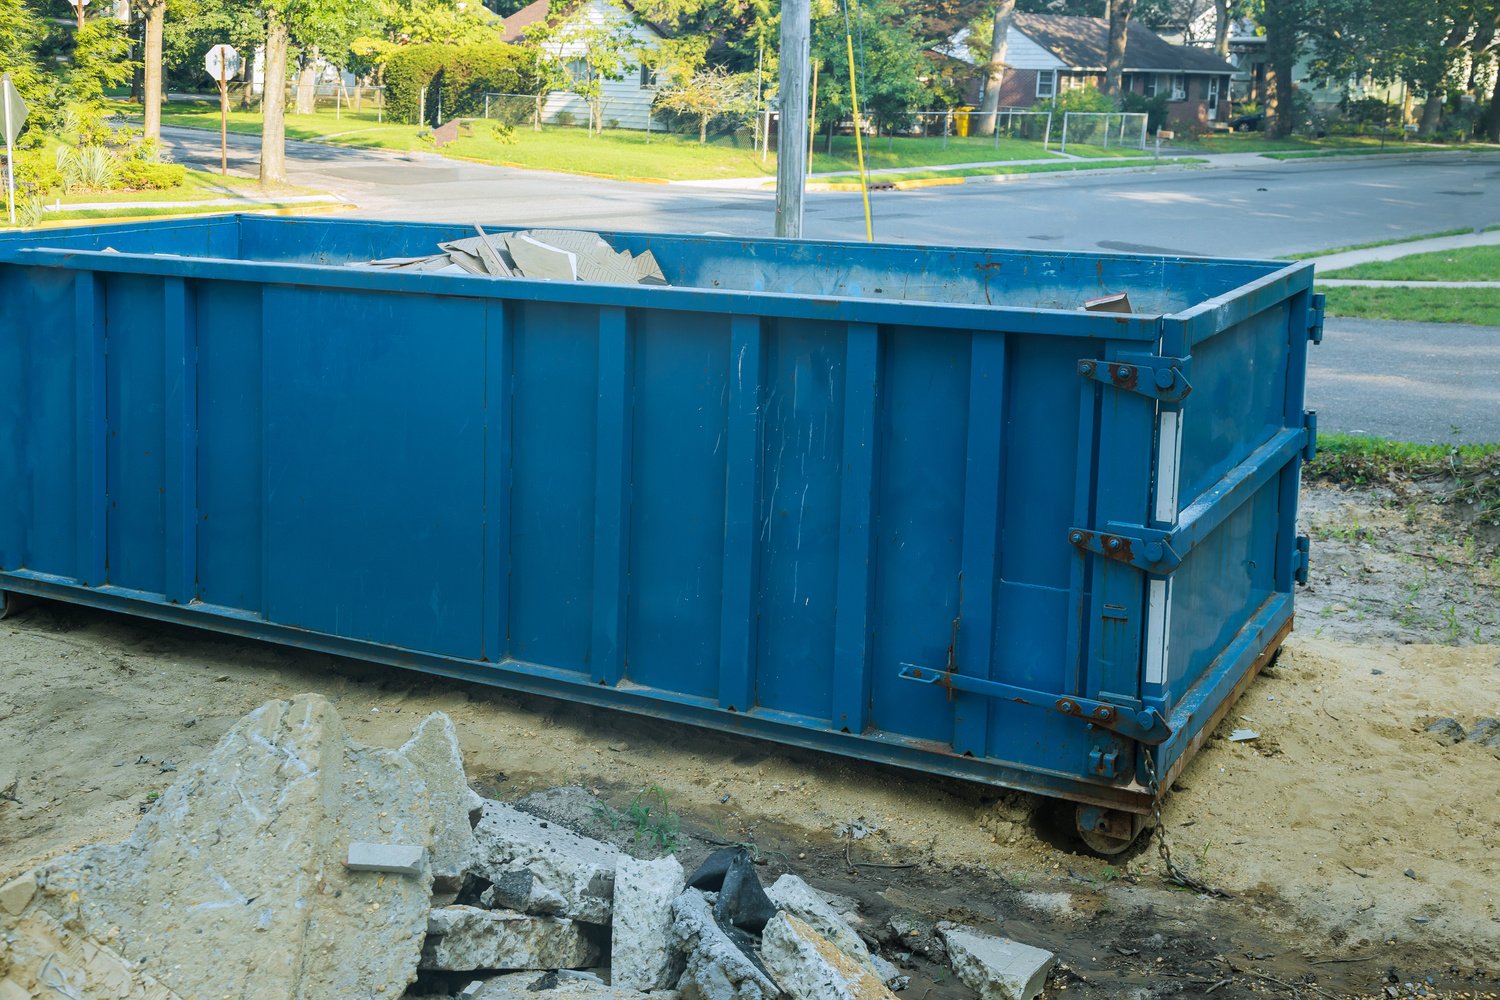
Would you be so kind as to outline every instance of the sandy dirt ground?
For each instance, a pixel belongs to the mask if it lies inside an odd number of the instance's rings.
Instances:
[[[457,724],[471,781],[483,794],[507,800],[554,786],[580,785],[624,814],[646,789],[681,818],[681,855],[689,865],[720,843],[752,844],[769,882],[785,869],[858,900],[872,930],[896,912],[963,920],[1054,950],[1063,963],[1046,996],[1297,996],[1500,995],[1500,752],[1471,741],[1445,747],[1422,731],[1434,719],[1500,717],[1500,653],[1495,580],[1485,556],[1439,515],[1412,515],[1396,497],[1313,487],[1306,491],[1304,519],[1315,539],[1313,581],[1299,599],[1299,626],[1279,658],[1252,686],[1173,788],[1163,815],[1177,863],[1231,896],[1213,900],[1167,884],[1154,846],[1109,860],[1088,855],[1070,834],[1071,812],[1023,795],[330,657],[53,603],[34,603],[0,624],[0,792],[15,784],[0,806],[0,880],[85,842],[123,839],[182,762],[203,755],[235,720],[264,701],[315,690],[336,703],[357,740],[396,746],[430,710],[445,710]],[[918,954],[910,998],[971,996]],[[1236,728],[1255,729],[1258,740],[1229,742]]]

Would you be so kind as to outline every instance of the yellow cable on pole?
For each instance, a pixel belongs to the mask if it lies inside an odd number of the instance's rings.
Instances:
[[[854,54],[852,39],[846,24],[846,48],[850,73],[851,99],[853,110],[856,147],[867,237],[867,241],[873,242],[873,236],[868,185],[862,146],[862,129],[859,111]]]

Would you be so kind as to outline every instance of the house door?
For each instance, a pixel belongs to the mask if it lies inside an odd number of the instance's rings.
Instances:
[[[1213,75],[1209,80],[1208,85],[1207,108],[1207,117],[1209,121],[1217,120],[1217,114],[1219,102],[1221,78]]]

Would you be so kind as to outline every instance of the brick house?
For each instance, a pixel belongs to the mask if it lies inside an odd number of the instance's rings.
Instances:
[[[1016,12],[1007,37],[1006,70],[1001,82],[1000,107],[1025,108],[1046,104],[1069,90],[1101,85],[1105,76],[1109,27],[1107,19]],[[1125,90],[1150,97],[1166,95],[1169,121],[1174,127],[1207,129],[1214,121],[1228,117],[1229,78],[1237,69],[1207,49],[1171,44],[1143,25],[1133,22],[1129,26],[1122,85]]]

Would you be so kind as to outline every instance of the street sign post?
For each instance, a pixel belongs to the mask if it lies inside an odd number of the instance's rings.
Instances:
[[[69,0],[70,4],[75,8],[80,29],[84,28],[86,8],[91,0]]]
[[[221,110],[221,175],[227,175],[227,82],[240,72],[241,64],[240,56],[234,48],[226,43],[211,47],[205,58],[205,67],[209,75],[216,81],[219,90]]]
[[[12,225],[16,225],[14,167],[14,140],[19,134],[29,111],[28,107],[16,89],[9,73],[5,73],[0,79],[0,104],[3,104],[4,131],[6,158],[7,201],[9,208],[9,217]]]

